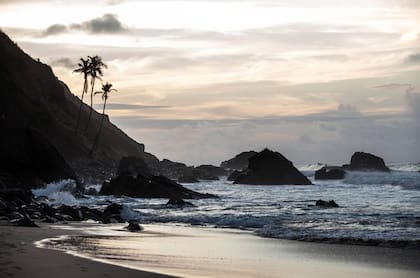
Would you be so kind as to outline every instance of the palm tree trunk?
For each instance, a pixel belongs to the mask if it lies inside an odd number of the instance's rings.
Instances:
[[[79,126],[80,122],[80,118],[82,106],[83,104],[83,100],[85,92],[87,92],[87,78],[85,78],[84,83],[83,90],[81,98],[80,103],[78,114],[77,122],[75,132],[77,133]]]
[[[93,94],[95,82],[95,78],[92,78],[91,85],[90,103],[90,111],[89,116],[85,130],[85,132],[88,130],[92,114],[93,110]]]
[[[94,142],[90,151],[89,155],[92,156],[95,149],[98,143],[102,129],[103,123],[105,116],[105,111],[107,99],[105,97],[103,108],[102,116],[99,129],[94,141]]]

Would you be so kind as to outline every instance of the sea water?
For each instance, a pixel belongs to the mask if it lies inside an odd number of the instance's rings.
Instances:
[[[34,191],[36,196],[45,195],[50,197],[50,202],[80,205],[87,205],[103,209],[110,201],[124,205],[123,216],[126,220],[136,219],[143,223],[179,223],[187,225],[198,225],[210,227],[244,229],[264,237],[307,240],[335,240],[340,239],[370,241],[420,241],[420,164],[403,164],[391,165],[391,173],[371,172],[349,172],[343,180],[331,181],[332,180],[320,181],[314,180],[314,171],[323,165],[304,165],[298,168],[314,183],[306,186],[290,185],[270,186],[233,184],[224,177],[217,181],[203,181],[193,184],[182,184],[188,188],[196,191],[216,194],[221,198],[215,199],[191,200],[195,207],[174,208],[166,205],[167,199],[144,199],[124,197],[100,196],[93,196],[83,199],[75,199],[66,191],[71,185],[71,180],[49,185],[46,189]],[[333,200],[340,206],[337,208],[324,208],[315,206],[315,202],[320,199],[325,200]],[[89,185],[99,189],[101,185]]]

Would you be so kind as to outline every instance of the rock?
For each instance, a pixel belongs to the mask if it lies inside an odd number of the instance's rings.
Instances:
[[[98,192],[95,188],[91,187],[92,188],[89,188],[86,190],[84,192],[85,195],[94,196],[98,195]]]
[[[10,221],[13,224],[18,226],[27,227],[39,227],[35,222],[30,219],[26,217],[23,218]]]
[[[359,152],[357,152],[353,154],[351,158],[350,165],[346,165],[342,166],[347,170],[358,171],[378,171],[389,172],[390,170],[385,164],[383,159],[379,157],[369,153]]]
[[[249,151],[247,152],[243,152],[237,155],[233,158],[222,162],[221,167],[227,170],[243,170],[247,168],[248,166],[248,160],[258,152],[253,151]]]
[[[144,228],[140,225],[139,224],[137,221],[130,220],[129,223],[129,225],[124,228],[128,230],[131,232],[138,232],[143,230]]]
[[[79,221],[83,220],[83,216],[82,212],[78,209],[77,208],[65,205],[61,205],[57,210],[60,214],[67,215],[71,217],[71,219],[65,219],[68,221]]]
[[[197,171],[202,172],[206,175],[209,176],[217,177],[221,176],[225,176],[227,175],[227,171],[224,169],[223,168],[212,165],[199,165],[201,166],[195,167],[196,172]]]
[[[342,167],[336,166],[325,166],[315,172],[315,180],[336,180],[343,179],[345,175],[345,172]]]
[[[227,180],[230,181],[234,181],[238,176],[242,174],[242,171],[237,170],[233,171],[228,177]]]
[[[15,202],[16,206],[19,204],[21,205],[25,204],[29,205],[32,202],[33,196],[32,192],[30,190],[17,188],[10,188],[8,189],[0,190],[0,198],[5,201],[11,202]]]
[[[174,180],[178,180],[179,177],[186,176],[194,176],[192,172],[194,168],[190,167],[183,163],[178,162],[174,162],[167,159],[163,159],[159,164],[159,168],[157,172],[158,175],[162,175]]]
[[[155,176],[147,177],[140,175],[133,177],[129,175],[121,175],[108,181],[104,183],[99,194],[106,195],[123,195],[138,198],[163,198],[186,199],[215,198],[215,195],[199,193],[188,189],[177,183],[163,176]]]
[[[58,220],[54,218],[49,216],[45,216],[43,220],[41,221],[44,223],[56,223],[57,221]]]
[[[248,168],[233,180],[235,184],[273,185],[285,185],[289,184],[298,185],[311,185],[311,182],[300,172],[293,166],[293,164],[282,155],[279,153],[266,149],[250,158]]]
[[[192,176],[182,176],[178,178],[178,182],[183,183],[198,183],[199,181],[196,177]]]
[[[180,208],[187,206],[191,207],[195,206],[190,202],[187,202],[182,199],[169,199],[169,201],[167,203],[168,206],[174,206]]]
[[[106,216],[115,215],[120,215],[122,211],[123,207],[122,205],[114,203],[111,204],[105,208],[104,213]]]
[[[333,200],[327,201],[321,200],[317,200],[315,206],[330,208],[335,208],[339,207],[337,203]]]
[[[142,158],[131,156],[127,156],[129,157],[123,157],[120,161],[118,169],[117,175],[129,175],[136,176],[139,174],[141,174],[145,176],[150,176],[151,174],[149,168],[145,162]]]

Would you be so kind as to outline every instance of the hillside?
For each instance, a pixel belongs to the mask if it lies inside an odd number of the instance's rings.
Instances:
[[[136,142],[107,119],[104,123],[102,135],[95,153],[91,158],[89,154],[102,115],[94,111],[89,129],[86,133],[82,132],[76,133],[74,129],[80,102],[79,98],[72,94],[67,86],[55,76],[51,68],[47,65],[33,59],[25,53],[4,33],[0,31],[0,128],[1,132],[0,145],[0,173],[7,174],[12,168],[16,171],[29,171],[29,163],[35,164],[39,160],[27,151],[28,145],[37,143],[28,139],[28,130],[35,131],[42,140],[52,145],[82,180],[102,180],[112,175],[115,171],[121,157],[130,155],[141,157],[152,167],[158,163],[157,158],[144,151],[144,145]],[[81,120],[81,126],[85,126],[87,121],[90,107],[84,104],[82,109]]]

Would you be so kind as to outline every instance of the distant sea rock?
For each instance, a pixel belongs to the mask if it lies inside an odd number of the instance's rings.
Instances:
[[[381,158],[372,154],[363,152],[357,152],[352,155],[351,160],[349,165],[343,165],[344,169],[354,171],[378,171],[389,172],[390,170],[385,164],[384,160]]]
[[[288,184],[299,185],[311,185],[312,183],[300,172],[294,167],[292,162],[287,159],[280,153],[265,149],[250,158],[248,168],[239,175],[238,175],[234,181],[235,184],[273,185],[284,185]]]
[[[243,170],[247,168],[248,166],[248,160],[258,152],[252,151],[246,151],[248,152],[243,152],[237,155],[233,158],[222,162],[221,167],[227,170]]]
[[[325,166],[315,172],[315,180],[339,180],[344,178],[346,173],[344,169],[342,167],[338,166]]]
[[[157,198],[180,199],[193,199],[216,198],[217,196],[210,194],[204,194],[190,190],[175,182],[163,176],[144,176],[140,174],[135,177],[128,175],[120,175],[114,178],[109,181],[105,181],[100,192],[101,195],[122,195],[137,198]]]

